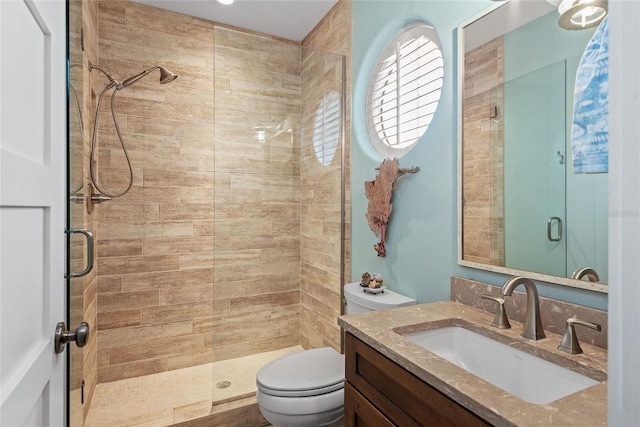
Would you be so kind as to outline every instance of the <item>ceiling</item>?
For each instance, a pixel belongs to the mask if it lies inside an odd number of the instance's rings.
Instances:
[[[220,23],[268,34],[295,41],[301,41],[333,6],[338,0],[237,0],[231,5],[226,6],[219,3],[215,0],[131,0],[136,2],[169,10],[201,18]]]

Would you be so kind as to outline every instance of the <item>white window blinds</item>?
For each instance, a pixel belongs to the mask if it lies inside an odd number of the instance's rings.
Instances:
[[[382,143],[384,155],[392,154],[397,157],[410,149],[424,133],[430,124],[440,98],[444,74],[443,68],[444,63],[437,35],[432,27],[423,22],[418,22],[406,28],[387,46],[375,68],[370,81],[367,102],[367,120],[370,133],[376,148]]]
[[[322,165],[327,166],[331,163],[337,149],[340,140],[341,124],[340,98],[337,92],[331,91],[324,96],[317,109],[314,121],[313,140],[314,153],[317,159]]]

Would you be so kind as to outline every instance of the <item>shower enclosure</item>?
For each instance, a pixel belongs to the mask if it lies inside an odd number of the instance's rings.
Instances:
[[[92,329],[85,348],[72,347],[70,359],[70,425],[169,425],[204,416],[234,402],[247,401],[255,392],[255,371],[274,357],[295,350],[324,346],[340,349],[340,331],[335,320],[341,311],[341,294],[344,281],[345,154],[344,147],[344,57],[220,26],[213,23],[126,1],[69,1],[69,130],[69,161],[70,227],[91,230],[95,239],[95,267],[86,275],[69,279],[70,324],[87,321]],[[128,194],[97,204],[90,203],[89,168],[95,167],[100,183],[117,191],[127,188],[129,172],[109,110],[99,113],[98,149],[92,166],[89,153],[97,96],[109,81],[103,74],[88,71],[89,61],[119,80],[161,63],[180,76],[168,86],[144,78],[117,95],[115,114],[131,160],[133,183]],[[71,235],[69,257],[73,272],[87,264],[85,241]]]

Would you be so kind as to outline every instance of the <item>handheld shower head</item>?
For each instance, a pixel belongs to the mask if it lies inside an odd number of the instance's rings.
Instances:
[[[122,84],[123,87],[127,87],[138,81],[138,80],[147,75],[153,71],[159,69],[161,73],[160,78],[160,83],[165,84],[175,80],[178,76],[165,68],[161,66],[155,66],[151,68],[133,76],[123,81]]]

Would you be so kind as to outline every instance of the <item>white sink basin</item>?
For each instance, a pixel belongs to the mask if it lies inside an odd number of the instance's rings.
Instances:
[[[546,404],[597,384],[595,380],[540,358],[459,326],[449,326],[436,329],[402,335],[418,345],[432,352],[505,391],[525,401],[536,404]]]

